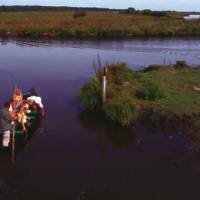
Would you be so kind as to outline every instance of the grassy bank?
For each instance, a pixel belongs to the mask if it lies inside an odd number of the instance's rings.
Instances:
[[[89,83],[83,87],[79,96],[81,104],[84,109],[99,112],[103,112],[106,118],[124,126],[136,123],[138,121],[144,122],[147,121],[152,122],[153,126],[159,125],[163,125],[167,127],[172,126],[176,127],[188,124],[187,127],[196,127],[199,131],[200,109],[200,68],[190,68],[184,61],[179,61],[175,66],[164,66],[154,65],[150,66],[140,73],[129,69],[125,64],[115,64],[108,66],[108,70],[107,74],[108,80],[107,101],[103,106],[101,102],[101,69],[97,70],[97,75],[91,79]]]
[[[152,36],[200,36],[200,20],[184,20],[181,13],[170,12],[163,15],[159,13],[137,12],[136,13],[122,12],[112,10],[108,11],[85,11],[81,13],[76,13],[77,11],[70,10],[60,11],[51,11],[46,10],[42,11],[28,11],[24,12],[20,11],[17,12],[13,11],[0,11],[0,36],[12,36],[35,37],[59,37],[68,38],[72,37],[81,38],[126,38]]]

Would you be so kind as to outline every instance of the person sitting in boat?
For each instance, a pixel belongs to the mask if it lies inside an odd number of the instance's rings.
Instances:
[[[19,106],[23,103],[23,97],[22,93],[20,89],[16,89],[13,96],[13,107],[16,108]]]
[[[44,116],[44,106],[43,106],[41,97],[37,96],[31,96],[26,99],[32,102],[33,102],[39,106],[41,111],[41,115]]]
[[[4,105],[3,109],[1,111],[0,124],[1,122],[1,129],[3,133],[2,146],[4,147],[8,147],[10,142],[10,136],[12,128],[12,124],[14,124],[14,118],[9,110],[10,108],[10,103],[8,102],[7,101]]]

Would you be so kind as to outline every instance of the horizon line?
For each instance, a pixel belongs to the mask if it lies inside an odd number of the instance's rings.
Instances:
[[[136,7],[130,6],[126,8],[113,8],[109,7],[93,6],[74,6],[58,5],[46,5],[30,4],[23,4],[19,5],[19,4],[8,5],[4,4],[0,4],[0,6],[4,6],[8,7],[19,6],[19,7],[21,6],[32,7],[30,6],[46,7],[55,7],[60,8],[58,7],[74,8],[87,8],[91,9],[93,8],[100,9],[117,10],[125,10],[129,8],[134,8],[139,11],[146,10],[159,11],[163,11],[180,12],[194,12],[199,13],[199,11],[194,11],[196,10],[191,11],[183,10],[179,10],[159,9],[160,10],[156,9],[145,8],[143,9],[137,9]]]

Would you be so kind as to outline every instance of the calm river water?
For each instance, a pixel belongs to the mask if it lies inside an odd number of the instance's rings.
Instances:
[[[8,155],[0,154],[0,200],[56,200],[122,200],[145,199],[159,200],[180,199],[200,199],[200,157],[192,153],[190,141],[179,133],[164,133],[149,131],[139,125],[130,128],[121,128],[106,124],[100,118],[81,113],[76,97],[80,89],[89,79],[93,74],[92,64],[99,55],[103,63],[126,62],[132,69],[141,69],[150,64],[169,64],[174,63],[178,60],[185,60],[190,64],[195,66],[200,64],[200,39],[172,39],[168,40],[153,39],[149,40],[113,41],[46,41],[38,40],[34,41],[22,40],[0,40],[0,104],[9,99],[15,85],[25,90],[35,87],[43,99],[46,111],[46,116],[42,128],[38,130],[24,148],[17,153],[15,164],[11,163]]]

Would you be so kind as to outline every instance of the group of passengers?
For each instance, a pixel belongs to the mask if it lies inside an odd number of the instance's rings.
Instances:
[[[21,128],[23,132],[26,132],[30,119],[30,115],[31,111],[37,110],[37,106],[39,106],[41,111],[41,115],[43,115],[43,106],[41,100],[41,98],[37,96],[29,96],[28,98],[24,99],[23,100],[23,95],[20,89],[16,89],[12,98],[10,101],[5,103],[3,108],[1,111],[0,124],[1,122],[1,131],[3,135],[2,142],[2,146],[4,147],[8,147],[10,142],[10,139],[11,131],[15,122],[19,124],[20,124]]]

